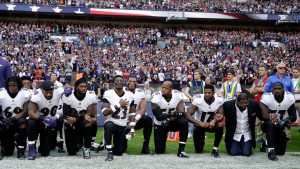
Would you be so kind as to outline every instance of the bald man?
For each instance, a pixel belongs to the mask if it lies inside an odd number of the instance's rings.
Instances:
[[[164,154],[166,146],[167,135],[169,131],[179,131],[180,138],[179,147],[178,151],[177,156],[183,158],[187,158],[189,157],[184,151],[187,138],[188,134],[188,121],[183,115],[185,108],[181,92],[173,89],[173,85],[171,81],[165,81],[161,87],[161,91],[155,92],[152,97],[151,104],[152,102],[152,111],[154,115],[154,130],[155,152],[158,154]]]

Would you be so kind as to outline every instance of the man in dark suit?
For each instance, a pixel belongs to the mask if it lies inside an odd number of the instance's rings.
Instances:
[[[256,116],[260,117],[260,112],[259,105],[255,101],[249,100],[246,93],[240,93],[236,99],[226,102],[223,105],[225,119],[226,131],[225,139],[226,149],[229,155],[233,156],[238,155],[248,156],[252,155],[252,148],[255,148],[256,145],[255,140],[255,124]]]

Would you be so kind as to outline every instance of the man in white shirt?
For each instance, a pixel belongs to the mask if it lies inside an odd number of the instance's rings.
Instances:
[[[239,155],[248,156],[252,155],[252,148],[255,148],[256,144],[255,143],[255,124],[256,116],[260,117],[260,111],[258,103],[254,101],[248,99],[247,93],[241,93],[236,97],[238,98],[224,103],[223,108],[225,119],[226,130],[225,141],[226,147],[228,154],[234,156]]]

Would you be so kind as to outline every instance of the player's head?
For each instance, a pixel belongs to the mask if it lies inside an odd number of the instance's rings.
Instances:
[[[41,89],[44,96],[47,100],[51,100],[53,96],[53,92],[55,87],[54,88],[54,84],[53,82],[49,80],[45,80],[41,85]]]
[[[22,87],[28,89],[32,88],[31,87],[31,78],[28,76],[23,76],[20,78],[22,85]]]
[[[137,81],[136,76],[130,76],[128,80],[128,88],[130,91],[134,91],[136,89],[137,85]]]
[[[11,95],[13,97],[15,97],[21,89],[22,87],[22,86],[21,82],[19,78],[20,77],[15,76],[8,78],[8,80],[6,82],[6,89],[10,96]]]
[[[166,81],[162,84],[161,88],[163,97],[164,96],[170,96],[172,94],[173,84],[171,81]]]
[[[237,97],[237,99],[236,104],[238,108],[242,111],[244,111],[247,107],[249,103],[248,100],[248,95],[245,93],[240,93]]]
[[[123,89],[123,87],[124,81],[123,76],[117,75],[116,77],[115,75],[114,84],[115,88],[118,89]]]
[[[57,79],[57,74],[53,72],[52,72],[50,76],[52,82],[55,82]]]
[[[74,89],[76,93],[77,94],[81,96],[85,96],[85,95],[87,91],[87,82],[85,78],[82,78],[78,79],[75,83]]]
[[[214,86],[210,84],[206,84],[204,87],[204,99],[207,100],[211,100],[213,97],[215,92],[214,91]]]
[[[284,87],[282,83],[280,82],[275,82],[272,86],[272,92],[275,98],[278,97],[282,97],[284,93]]]

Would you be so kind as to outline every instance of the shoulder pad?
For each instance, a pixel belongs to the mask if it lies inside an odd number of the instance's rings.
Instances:
[[[93,91],[89,91],[89,94],[95,94],[95,92]]]
[[[193,96],[194,99],[199,98],[201,98],[201,94],[197,94]]]
[[[36,103],[40,101],[42,99],[37,95],[33,95],[30,100],[32,102]]]
[[[145,91],[141,89],[137,89],[137,92],[143,92]]]
[[[160,92],[158,90],[156,93],[155,91],[152,95],[152,96],[159,95],[160,95]]]
[[[174,89],[174,93],[181,93],[179,91]]]
[[[5,88],[0,88],[0,91],[3,91],[4,89]]]

